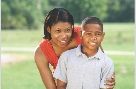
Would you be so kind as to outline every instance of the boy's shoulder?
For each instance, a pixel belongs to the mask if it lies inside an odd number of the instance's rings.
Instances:
[[[100,49],[102,48],[99,48],[98,52],[96,54],[97,57],[104,61],[112,61],[112,59],[106,54]]]
[[[113,63],[112,57],[111,59],[107,54],[103,53],[103,59],[106,61]]]

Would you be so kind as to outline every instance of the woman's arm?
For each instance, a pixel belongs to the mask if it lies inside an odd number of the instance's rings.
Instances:
[[[111,77],[106,79],[106,84],[104,84],[108,87],[105,89],[113,89],[116,83],[115,80],[115,72]],[[99,89],[103,89],[105,88],[101,88]]]
[[[114,75],[113,73],[111,77],[106,79],[106,83],[105,84],[108,88],[109,89],[113,89],[116,83],[115,80],[115,72]]]
[[[43,82],[46,88],[47,89],[56,89],[56,86],[55,81],[53,77],[52,73],[49,67],[49,63],[42,51],[39,47],[38,47],[35,52],[35,53],[34,57],[35,61],[36,64],[40,74]]]
[[[58,79],[57,80],[57,89],[66,89],[66,83]]]

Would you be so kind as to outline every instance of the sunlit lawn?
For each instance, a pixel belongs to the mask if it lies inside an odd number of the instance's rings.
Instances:
[[[7,65],[3,66],[2,67],[2,71],[1,75],[2,79],[2,89],[45,89],[39,74],[36,66],[34,61],[32,57],[33,56],[32,52],[31,55],[29,52],[29,55],[24,53],[24,56],[28,56],[28,60],[27,60],[20,62]],[[115,66],[116,81],[116,85],[114,89],[134,89],[134,56],[122,55],[108,55],[113,59]]]
[[[2,49],[2,54],[4,53],[12,55],[12,54],[16,55],[20,56],[19,55],[23,56],[24,55],[27,60],[15,63],[7,64],[9,65],[2,66],[1,75],[1,83],[2,89],[45,89],[36,66],[34,62],[33,55],[34,55],[33,52],[23,52],[3,51]],[[102,46],[104,50],[125,51],[135,52],[134,51],[134,23],[105,23],[104,26],[104,31],[106,32],[104,42],[103,40]],[[1,46],[4,47],[31,47],[35,48],[39,43],[42,39],[43,34],[43,30],[2,30],[1,33]],[[113,60],[115,65],[116,83],[116,85],[114,89],[134,89],[134,55],[109,55]]]
[[[134,23],[104,23],[104,27],[105,37],[102,43],[103,48],[106,50],[113,50],[130,51],[134,51]],[[2,30],[1,33],[2,37],[1,35],[1,46],[4,47],[10,47],[8,46],[13,47],[36,47],[39,43],[40,42],[42,41],[43,33],[43,29],[35,30],[27,30],[23,29],[21,30],[17,29],[19,30]]]

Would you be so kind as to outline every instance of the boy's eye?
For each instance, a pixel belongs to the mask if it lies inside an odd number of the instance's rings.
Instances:
[[[102,33],[96,33],[95,35],[98,37],[102,35]]]
[[[89,36],[93,35],[91,33],[87,33],[88,37]]]

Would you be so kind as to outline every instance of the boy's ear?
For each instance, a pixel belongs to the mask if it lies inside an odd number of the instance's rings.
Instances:
[[[103,41],[105,34],[105,32],[103,32],[102,41]]]
[[[47,30],[50,34],[51,32],[51,30],[49,26],[48,25]]]

